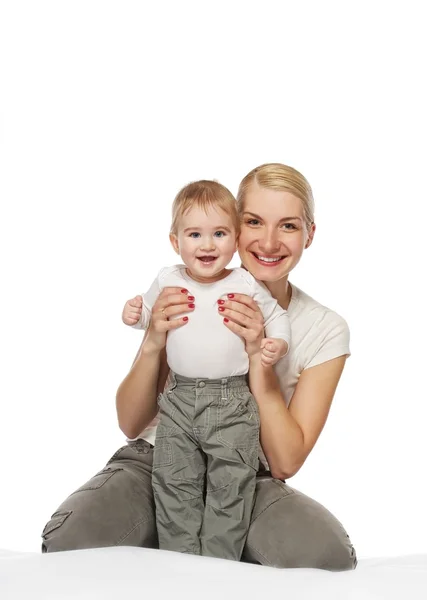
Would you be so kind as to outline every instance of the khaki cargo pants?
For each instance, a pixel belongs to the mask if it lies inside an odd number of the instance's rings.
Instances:
[[[257,404],[249,390],[245,376],[229,377],[217,380],[201,379],[192,379],[172,374],[168,388],[159,398],[160,422],[157,429],[153,460],[152,483],[156,509],[156,521],[160,549],[240,560],[248,533],[254,502],[259,446],[259,417]]]

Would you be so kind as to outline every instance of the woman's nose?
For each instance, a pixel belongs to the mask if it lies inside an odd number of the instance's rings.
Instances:
[[[267,233],[263,238],[259,240],[259,246],[260,250],[266,253],[273,253],[278,250],[280,246],[280,242],[277,236],[272,233],[270,234]]]

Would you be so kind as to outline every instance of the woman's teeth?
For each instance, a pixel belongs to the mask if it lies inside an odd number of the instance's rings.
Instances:
[[[262,257],[254,253],[256,257],[257,258],[262,261],[265,262],[269,262],[269,263],[281,261],[283,257],[278,257],[272,258]]]

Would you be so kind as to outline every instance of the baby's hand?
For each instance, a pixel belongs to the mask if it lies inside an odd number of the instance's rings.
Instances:
[[[261,362],[263,366],[271,366],[277,363],[279,359],[287,353],[288,349],[288,345],[283,339],[264,338],[261,343]]]
[[[122,314],[122,319],[125,324],[131,326],[136,324],[140,319],[142,312],[143,301],[141,295],[137,295],[132,299],[127,301],[124,307]]]

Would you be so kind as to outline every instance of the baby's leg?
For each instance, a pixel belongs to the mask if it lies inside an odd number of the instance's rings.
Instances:
[[[160,423],[157,429],[153,460],[152,483],[156,509],[156,522],[160,548],[185,553],[200,554],[200,542],[199,538],[204,508],[204,490],[205,462],[203,454],[191,433],[190,422],[191,414],[187,413],[190,406],[177,397],[172,390],[160,396]],[[180,409],[176,409],[178,402]]]
[[[210,409],[215,415],[214,423],[203,447],[207,455],[207,483],[205,512],[201,536],[202,555],[240,560],[247,535],[254,501],[259,448],[259,416],[256,402],[245,385],[245,390],[232,390],[228,398],[220,399],[216,406],[211,405]]]

